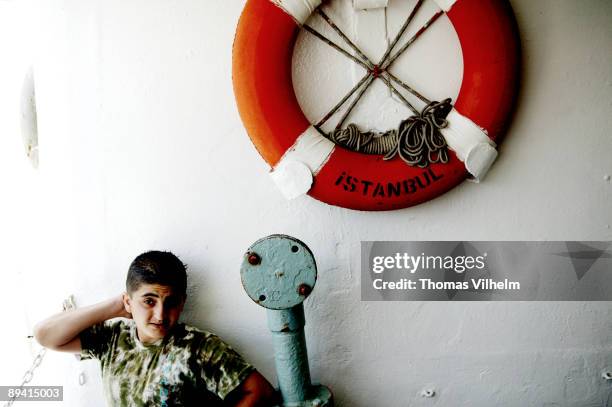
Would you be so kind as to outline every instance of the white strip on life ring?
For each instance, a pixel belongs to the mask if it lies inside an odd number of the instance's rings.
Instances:
[[[446,12],[448,12],[457,1],[458,0],[434,0],[434,1],[438,6],[441,9]]]
[[[321,4],[322,0],[271,0],[274,4],[282,8],[286,12],[294,18],[299,25],[303,25],[316,8]]]
[[[274,182],[287,199],[293,199],[308,192],[312,185],[313,179],[329,158],[335,147],[334,143],[319,133],[313,126],[309,126],[297,139],[293,146],[287,150],[270,174]]]
[[[488,136],[485,131],[468,118],[464,116],[453,108],[446,118],[448,126],[440,130],[450,148],[456,153],[458,159],[464,162],[467,170],[473,177],[474,181],[479,182],[484,178],[488,170],[497,157],[496,145]]]
[[[380,8],[384,8],[388,6],[388,0],[353,0],[353,5],[354,9],[359,10],[364,10]]]

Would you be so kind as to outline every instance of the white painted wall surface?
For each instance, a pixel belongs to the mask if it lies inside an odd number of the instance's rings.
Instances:
[[[1,303],[7,317],[1,333],[1,384],[18,383],[37,348],[25,339],[33,323],[59,307],[63,298],[73,293],[79,306],[96,302],[121,291],[127,266],[135,255],[147,249],[171,249],[189,265],[191,287],[184,320],[214,331],[243,352],[269,379],[274,380],[272,348],[263,309],[252,303],[240,287],[239,270],[242,252],[256,239],[272,233],[292,234],[308,244],[317,257],[320,281],[306,305],[308,346],[313,379],[332,387],[338,406],[599,406],[612,404],[612,383],[602,380],[601,372],[612,367],[612,307],[607,303],[458,303],[360,302],[359,245],[361,240],[612,240],[611,182],[604,177],[612,173],[612,41],[612,2],[591,0],[512,0],[523,46],[523,75],[517,109],[496,163],[483,184],[464,183],[442,197],[413,208],[383,213],[362,213],[328,206],[306,197],[286,202],[267,176],[268,167],[257,154],[238,117],[231,84],[231,46],[243,1],[89,0],[48,0],[31,3],[36,11],[25,15],[36,29],[34,68],[39,119],[40,166],[37,172],[28,166],[18,131],[3,122],[0,155],[3,191],[1,212],[6,276]],[[49,353],[32,383],[65,385],[65,406],[104,406],[96,362],[78,363],[69,355]],[[442,73],[454,79],[461,70],[461,56],[453,51],[453,33],[442,24],[435,33],[450,53]],[[23,24],[3,24],[2,48],[27,42]],[[338,92],[354,76],[338,59],[339,67],[328,71],[329,77],[345,71],[346,82],[330,88]],[[1,1],[5,23],[18,7],[16,1]],[[433,86],[432,92],[456,93],[456,81]],[[299,94],[305,111],[316,110],[306,91]],[[365,122],[378,127],[378,111],[373,105]],[[3,78],[15,56],[3,55]],[[420,397],[422,389],[436,389],[435,398]],[[318,53],[305,39],[303,53]],[[81,370],[88,380],[83,387],[76,383]],[[358,34],[363,28],[356,19],[350,26]],[[306,63],[297,56],[296,72]],[[12,103],[4,92],[2,107]]]

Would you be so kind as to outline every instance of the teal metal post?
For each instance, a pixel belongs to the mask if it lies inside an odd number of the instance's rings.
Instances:
[[[304,333],[305,317],[302,303],[314,287],[317,275],[314,257],[308,247],[297,239],[283,235],[272,235],[257,241],[248,250],[244,257],[241,269],[241,279],[246,292],[256,303],[268,310],[268,326],[272,333],[275,355],[275,363],[279,385],[284,407],[333,407],[332,395],[328,387],[311,384],[306,343]]]
[[[309,390],[311,386],[306,344],[304,333],[304,316],[303,305],[299,304],[288,310],[267,310],[268,316],[268,326],[272,333],[275,353],[275,363],[280,391],[286,403],[293,403],[302,401],[307,399]]]

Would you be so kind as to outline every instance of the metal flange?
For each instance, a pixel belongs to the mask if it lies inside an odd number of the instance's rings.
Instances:
[[[284,235],[271,235],[257,241],[249,247],[243,258],[241,269],[241,278],[244,289],[252,300],[263,307],[276,310],[289,309],[303,302],[311,292],[316,282],[317,274],[316,264],[313,254],[305,244],[296,238]]]

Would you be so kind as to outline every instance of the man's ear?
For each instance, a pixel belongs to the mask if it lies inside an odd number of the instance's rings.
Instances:
[[[185,294],[182,298],[182,299],[178,306],[179,314],[182,314],[186,300],[186,296]]]
[[[123,293],[123,301],[124,307],[127,312],[131,314],[132,313],[131,306],[131,300],[128,293]]]

